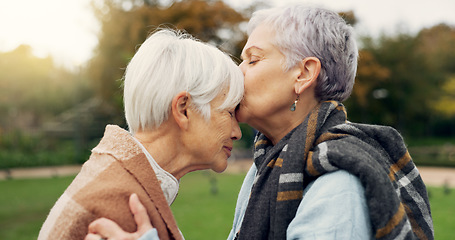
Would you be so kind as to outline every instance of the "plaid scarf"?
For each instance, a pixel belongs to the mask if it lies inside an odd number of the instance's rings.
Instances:
[[[309,183],[325,173],[342,169],[358,177],[364,188],[373,233],[377,239],[434,239],[433,225],[426,188],[415,165],[412,160],[399,133],[390,127],[350,123],[347,119],[345,108],[341,103],[331,101],[322,103],[311,112],[303,123],[290,132],[274,146],[263,134],[258,134],[255,141],[254,161],[258,170],[240,231],[237,239],[286,239],[286,231],[296,212],[302,199],[304,189]]]

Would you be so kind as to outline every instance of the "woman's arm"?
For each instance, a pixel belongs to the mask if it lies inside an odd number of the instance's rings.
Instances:
[[[364,194],[364,189],[357,177],[342,170],[339,171],[328,173],[318,178],[305,189],[303,198],[298,209],[295,217],[291,222],[287,230],[287,239],[373,239],[368,208]]]
[[[86,235],[85,240],[113,239],[129,239],[134,240],[138,239],[145,240],[158,240],[159,238],[156,229],[153,228],[146,210],[139,200],[136,194],[132,193],[130,197],[129,202],[130,209],[134,216],[135,221],[137,225],[137,231],[133,233],[125,232],[118,224],[113,221],[109,219],[103,218],[98,219],[92,222],[89,226],[89,233]]]

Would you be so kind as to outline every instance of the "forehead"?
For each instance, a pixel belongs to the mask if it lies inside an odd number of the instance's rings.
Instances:
[[[253,53],[251,52],[256,52],[260,53],[264,52],[264,49],[261,48],[257,46],[253,45],[254,46],[251,46],[247,48],[246,49],[246,45],[245,47],[243,51],[242,50],[241,58],[247,57],[251,55]]]
[[[274,39],[274,33],[271,29],[264,25],[259,25],[259,26],[255,28],[248,38],[247,42],[242,52],[242,56],[248,55],[251,54],[251,51],[265,51],[269,48],[274,46],[273,45],[271,41]]]
[[[211,106],[217,108],[215,107],[221,106],[224,102],[227,96],[228,90],[229,89],[225,88],[224,89],[220,91],[216,97],[210,102]]]

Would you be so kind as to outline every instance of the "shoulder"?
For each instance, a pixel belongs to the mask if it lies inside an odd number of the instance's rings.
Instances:
[[[59,209],[62,211],[54,211],[54,214],[65,216],[66,219],[71,219],[82,224],[77,227],[86,229],[89,222],[98,217],[106,217],[115,220],[129,230],[134,230],[135,226],[127,221],[122,221],[126,216],[130,216],[128,201],[130,194],[134,192],[145,196],[143,187],[127,170],[123,168],[119,162],[114,160],[108,154],[104,157],[100,157],[95,161],[89,160],[83,167],[82,171],[79,173],[53,208]],[[101,163],[108,163],[105,167]]]
[[[305,188],[304,193],[304,197],[307,195],[315,195],[320,197],[326,195],[331,196],[339,194],[344,194],[348,193],[359,194],[364,195],[364,189],[359,179],[355,176],[346,171],[342,170],[337,170],[339,171],[330,172],[322,175],[312,182]]]
[[[124,160],[130,159],[142,153],[142,149],[140,147],[134,139],[129,132],[117,126],[113,125],[107,125],[106,129],[103,137],[97,146],[93,149],[91,153],[106,154],[112,155],[115,159]]]

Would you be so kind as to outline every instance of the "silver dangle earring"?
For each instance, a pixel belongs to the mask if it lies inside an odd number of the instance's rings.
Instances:
[[[296,103],[297,103],[299,99],[299,95],[297,95],[297,97],[295,101],[291,106],[290,109],[292,112],[296,110]]]

